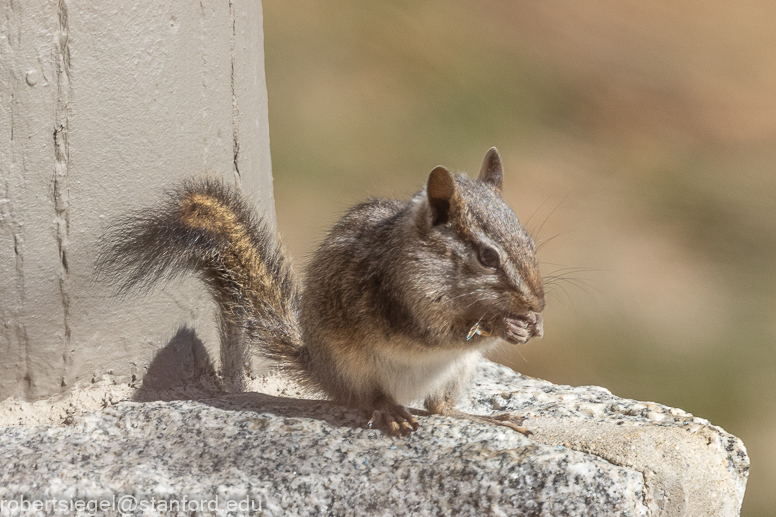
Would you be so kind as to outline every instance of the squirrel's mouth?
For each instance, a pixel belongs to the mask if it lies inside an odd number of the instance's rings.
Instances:
[[[531,311],[526,313],[518,314],[508,312],[492,323],[481,321],[476,322],[470,329],[467,336],[467,340],[471,339],[476,335],[485,337],[492,336],[498,336],[510,343],[515,344],[522,344],[526,343],[533,338],[541,338],[543,335],[543,318],[539,313]]]

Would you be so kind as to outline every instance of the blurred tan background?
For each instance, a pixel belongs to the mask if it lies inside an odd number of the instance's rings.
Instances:
[[[275,193],[279,227],[300,271],[309,253],[345,208],[369,195],[409,197],[438,163],[476,174],[486,149],[498,145],[506,168],[505,197],[542,246],[539,254],[543,275],[560,277],[551,283],[544,338],[517,349],[507,346],[495,357],[519,371],[558,383],[602,385],[620,396],[678,406],[725,428],[743,439],[753,462],[742,515],[771,516],[776,505],[776,158],[776,8],[769,1],[606,1],[602,2],[392,1],[387,2],[264,0],[265,44]]]

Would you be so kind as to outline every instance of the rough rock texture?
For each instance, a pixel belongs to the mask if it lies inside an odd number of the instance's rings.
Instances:
[[[742,442],[722,430],[681,411],[657,405],[616,398],[604,389],[593,387],[569,388],[526,377],[489,362],[483,362],[472,386],[468,410],[480,412],[515,411],[528,417],[524,425],[535,432],[530,439],[504,428],[440,417],[421,417],[421,430],[409,438],[394,439],[364,428],[362,414],[323,402],[295,397],[294,387],[267,388],[268,394],[248,393],[194,401],[121,402],[95,413],[67,417],[67,424],[6,427],[0,431],[0,515],[12,515],[24,504],[40,504],[42,514],[54,514],[55,504],[107,509],[107,516],[126,510],[135,515],[169,514],[169,510],[201,510],[201,514],[238,515],[260,506],[269,515],[609,515],[737,515],[743,496],[749,462]]]
[[[750,460],[741,440],[704,420],[679,409],[652,403],[619,398],[603,388],[592,386],[574,387],[553,385],[549,382],[520,375],[504,367],[483,362],[469,398],[470,409],[514,412],[527,417],[524,426],[534,432],[532,440],[549,445],[561,445],[605,459],[613,464],[637,470],[644,478],[644,501],[651,515],[723,516],[738,515],[744,495]]]

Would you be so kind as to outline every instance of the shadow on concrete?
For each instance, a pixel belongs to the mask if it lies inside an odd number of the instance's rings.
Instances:
[[[268,413],[286,418],[308,418],[322,421],[337,427],[363,428],[369,417],[363,411],[338,405],[330,401],[280,397],[254,392],[231,393],[226,390],[204,345],[192,328],[182,327],[168,343],[157,352],[150,364],[141,386],[133,398],[137,402],[192,400],[223,410],[255,412],[259,418],[261,413]]]
[[[135,401],[144,402],[159,400],[189,399],[204,396],[216,396],[222,392],[216,370],[203,343],[192,328],[181,327],[169,342],[157,352],[150,364],[146,373],[142,380],[142,384],[134,398]]]

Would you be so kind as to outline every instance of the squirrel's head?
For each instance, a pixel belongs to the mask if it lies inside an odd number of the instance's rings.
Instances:
[[[502,198],[503,170],[499,154],[495,147],[487,151],[477,180],[472,180],[464,174],[456,174],[441,166],[431,171],[425,190],[416,199],[420,206],[416,220],[428,263],[444,264],[443,270],[432,275],[435,282],[440,282],[437,293],[430,284],[429,296],[436,297],[453,318],[452,327],[460,332],[462,327],[471,329],[466,333],[467,340],[490,335],[499,336],[511,342],[523,342],[542,333],[541,317],[536,314],[544,309],[545,303],[543,285],[536,258],[534,242],[513,211]]]

